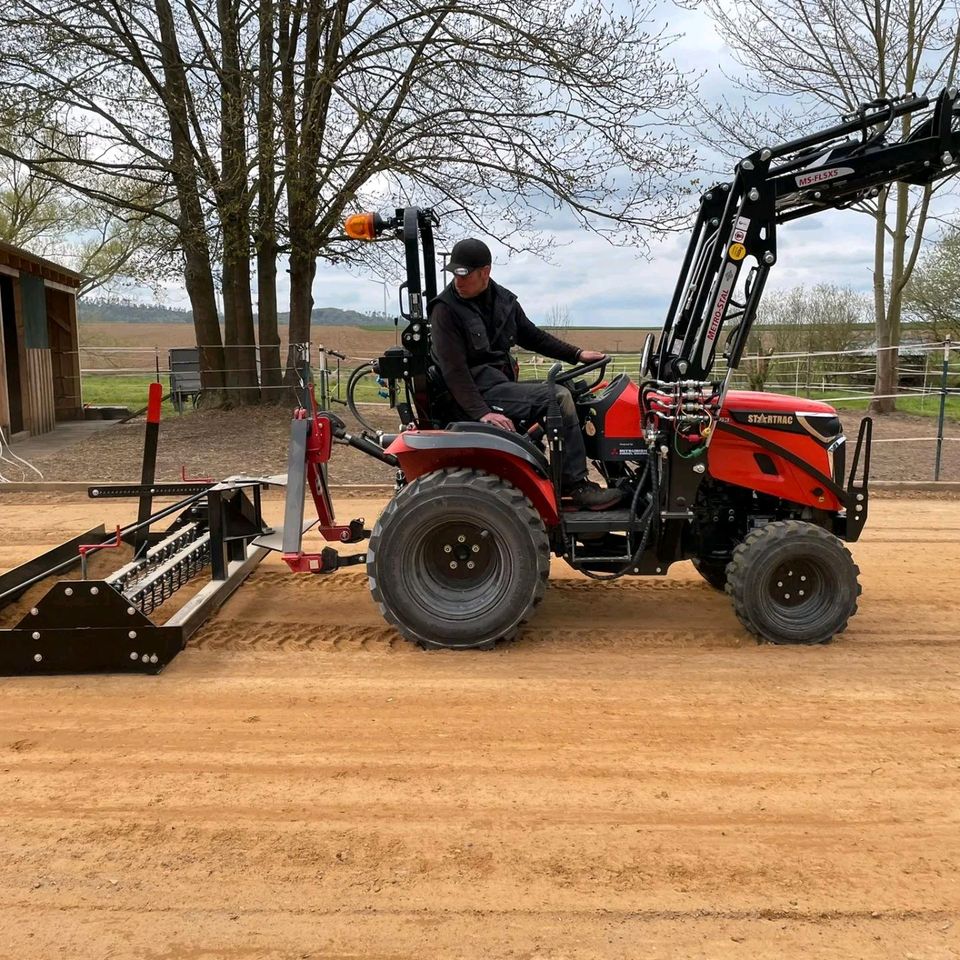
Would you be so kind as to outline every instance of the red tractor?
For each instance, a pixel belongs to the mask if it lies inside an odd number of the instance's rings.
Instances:
[[[334,414],[303,410],[294,424],[284,557],[293,569],[323,571],[365,559],[371,591],[385,618],[406,637],[426,647],[485,648],[514,635],[544,597],[552,554],[594,580],[665,574],[672,563],[689,559],[709,584],[728,593],[740,620],[750,633],[773,643],[822,643],[843,630],[858,607],[859,571],[844,543],[858,540],[867,518],[871,420],[863,419],[851,457],[836,409],[820,401],[728,389],[740,362],[768,273],[776,261],[777,224],[869,198],[890,182],[925,183],[956,172],[960,140],[955,90],[947,90],[932,104],[922,96],[870,103],[838,125],[792,141],[756,151],[740,161],[731,182],[717,184],[705,193],[659,343],[648,336],[635,380],[623,373],[604,381],[605,361],[549,372],[549,379],[571,389],[581,419],[588,456],[607,484],[624,492],[619,508],[596,512],[567,509],[558,492],[563,454],[558,410],[528,432],[514,433],[458,418],[431,355],[426,305],[437,293],[432,210],[405,208],[390,219],[367,213],[348,220],[348,235],[367,240],[395,232],[405,244],[407,276],[402,343],[371,364],[386,385],[403,427],[395,436],[370,430],[354,436]],[[398,490],[374,526],[336,526],[326,486],[326,463],[335,438],[398,468]],[[331,549],[310,557],[300,551],[304,481],[311,485],[325,538],[347,543],[369,537],[368,553],[341,558]],[[886,135],[897,116],[925,110],[903,142],[890,142]],[[723,380],[710,378],[725,327]]]

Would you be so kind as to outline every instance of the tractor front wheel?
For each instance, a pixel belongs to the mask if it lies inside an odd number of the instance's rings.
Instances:
[[[856,612],[860,586],[858,580],[859,570],[847,548],[831,533],[810,523],[792,520],[772,522],[754,530],[735,549],[727,571],[726,592],[731,596],[736,614],[744,626],[759,638],[778,644],[802,643],[809,644],[824,643],[846,628],[849,618]]]
[[[378,520],[371,535],[366,561],[371,592],[385,619],[409,639],[425,647],[462,649],[491,647],[498,640],[512,638],[543,597],[549,572],[549,543],[541,517],[523,493],[503,479],[477,470],[462,468],[437,471],[415,479],[390,502]]]

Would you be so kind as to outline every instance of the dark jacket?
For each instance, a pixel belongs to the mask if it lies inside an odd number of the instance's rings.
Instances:
[[[469,300],[459,297],[452,282],[428,305],[431,334],[432,353],[447,386],[457,403],[470,418],[478,420],[491,411],[482,394],[495,385],[516,379],[511,349],[516,346],[568,363],[576,363],[579,349],[539,329],[526,316],[513,293],[491,280],[486,293]]]

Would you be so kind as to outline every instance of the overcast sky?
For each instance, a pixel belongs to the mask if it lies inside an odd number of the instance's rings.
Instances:
[[[663,320],[689,238],[683,233],[652,241],[648,257],[631,248],[617,247],[570,222],[553,222],[548,231],[556,242],[548,262],[538,256],[520,254],[509,257],[504,249],[486,237],[494,252],[494,279],[516,292],[532,320],[541,322],[552,306],[567,307],[575,325],[628,326],[658,326]],[[768,280],[767,291],[826,281],[868,292],[872,282],[873,222],[867,216],[849,210],[820,214],[784,226],[778,230],[778,262]],[[730,72],[734,64],[705,14],[664,5],[671,29],[683,35],[670,50],[681,68],[705,75],[700,87],[714,95],[731,87],[721,71]],[[384,306],[384,283],[357,273],[319,263],[314,290],[315,305],[379,312]],[[171,286],[165,299],[168,306],[190,307],[184,290]],[[281,271],[278,280],[281,309],[285,309],[288,294],[285,272]],[[387,288],[387,312],[394,314],[396,301],[395,284]]]

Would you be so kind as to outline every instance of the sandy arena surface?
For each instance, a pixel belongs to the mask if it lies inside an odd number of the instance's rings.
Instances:
[[[960,502],[875,501],[864,541],[854,547],[864,589],[860,612],[841,639],[816,649],[758,646],[740,629],[727,603],[682,563],[665,579],[589,585],[557,565],[544,605],[522,638],[491,653],[424,653],[401,641],[379,618],[359,571],[296,579],[268,561],[161,676],[0,679],[0,958],[137,958],[148,960],[483,958],[578,960],[585,958],[958,958],[960,948]],[[128,519],[135,505],[34,502],[22,496],[0,500],[0,568],[96,523]],[[340,517],[374,516],[375,502],[340,503]]]

